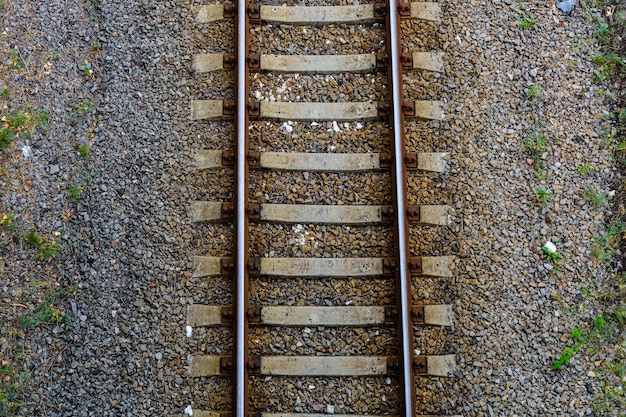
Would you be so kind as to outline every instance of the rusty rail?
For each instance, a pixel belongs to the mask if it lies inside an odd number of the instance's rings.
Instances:
[[[391,148],[392,162],[392,173],[395,215],[394,221],[396,250],[395,257],[395,277],[396,281],[399,342],[397,364],[401,389],[401,404],[403,417],[416,417],[413,341],[413,321],[411,313],[411,274],[409,268],[409,250],[405,154],[404,103],[402,83],[402,65],[399,5],[396,0],[389,0],[387,17],[388,87],[390,95],[389,122],[393,143]],[[236,90],[235,129],[236,135],[235,158],[236,183],[235,188],[235,232],[236,240],[234,272],[235,300],[233,326],[235,337],[233,380],[233,417],[248,417],[248,411],[248,320],[247,313],[248,303],[248,211],[248,134],[249,112],[248,106],[249,76],[248,44],[249,40],[249,6],[247,0],[238,0],[236,14],[237,43],[236,48]]]

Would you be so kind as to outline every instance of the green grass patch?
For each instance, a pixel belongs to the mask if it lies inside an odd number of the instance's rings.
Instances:
[[[620,221],[616,221],[609,225],[608,231],[602,234],[593,236],[593,240],[594,242],[591,248],[591,253],[596,259],[607,267],[609,267],[612,255],[619,246],[626,232],[626,224]]]
[[[93,72],[91,64],[89,62],[85,62],[85,63],[82,68],[82,70],[85,75],[85,76],[90,77],[92,76]]]
[[[85,160],[88,160],[90,156],[90,148],[88,144],[83,144],[78,147],[78,151],[80,156]]]
[[[592,60],[596,66],[594,73],[594,76],[597,82],[602,83],[612,76],[620,68],[626,66],[626,58],[612,51],[610,51],[594,57]]]
[[[595,22],[595,37],[600,45],[600,51],[593,59],[595,81],[603,84],[603,91],[598,91],[606,96],[605,103],[611,106],[610,112],[602,114],[602,130],[601,145],[613,151],[614,165],[619,168],[622,180],[607,214],[610,220],[606,232],[592,237],[591,254],[606,268],[591,279],[593,290],[579,291],[587,307],[580,312],[596,311],[596,317],[585,324],[581,341],[587,354],[583,369],[594,366],[596,394],[591,397],[590,407],[596,416],[607,416],[626,417],[626,295],[626,262],[623,238],[626,231],[626,205],[624,197],[625,186],[623,179],[626,172],[626,65],[626,0],[585,0],[587,7],[582,11],[588,22]],[[609,198],[588,187],[584,195],[597,206],[605,207]]]
[[[537,133],[536,131],[532,131],[522,142],[525,148],[529,151],[536,154],[541,154],[547,151],[548,141],[544,133]]]
[[[24,68],[25,66],[24,62],[21,57],[18,49],[17,48],[13,48],[9,50],[9,54],[8,67],[13,70],[19,70]]]
[[[70,318],[65,312],[65,306],[68,298],[75,295],[78,289],[77,285],[62,287],[58,282],[51,280],[43,281],[30,281],[25,283],[20,295],[12,298],[12,302],[27,310],[15,319],[10,321],[6,320],[0,323],[0,330],[2,341],[2,353],[0,357],[0,415],[10,417],[29,416],[33,413],[25,413],[24,408],[28,402],[32,401],[35,391],[31,379],[31,374],[26,370],[34,368],[30,360],[30,346],[27,342],[33,329],[44,336],[51,330],[52,326],[62,326],[70,322]],[[57,340],[51,347],[53,351],[58,349]],[[41,368],[35,368],[33,372],[42,372]],[[39,300],[33,305],[33,300]]]
[[[522,140],[522,150],[528,152],[533,162],[533,171],[536,179],[542,181],[546,179],[547,175],[547,170],[544,168],[542,159],[544,154],[548,149],[548,140],[544,133],[539,132],[532,130],[527,137]]]
[[[47,128],[49,121],[49,113],[44,110],[36,110],[32,112],[17,110],[13,110],[6,115],[4,119],[7,127],[16,132],[26,131],[31,132],[38,128]]]
[[[86,99],[88,100],[84,100],[77,104],[73,106],[76,115],[82,117],[87,115],[94,111],[96,107],[92,100]]]
[[[70,317],[59,309],[56,305],[61,297],[65,296],[64,292],[53,291],[43,302],[38,305],[32,313],[24,314],[20,319],[20,324],[25,328],[29,329],[38,327],[44,324],[53,324],[70,323]]]
[[[43,261],[48,261],[57,258],[61,251],[62,251],[63,247],[60,243],[55,240],[49,240],[51,241],[46,241],[41,244],[37,253],[36,258]]]
[[[15,135],[13,130],[7,127],[5,127],[0,130],[0,150],[5,151],[7,151]]]
[[[49,113],[44,110],[16,110],[15,109],[7,112],[2,118],[4,124],[0,130],[0,150],[7,152],[11,143],[16,137],[21,136],[27,137],[37,129],[47,130],[49,126]]]
[[[50,238],[46,238],[38,235],[36,229],[32,228],[24,237],[25,242],[32,246],[36,246],[38,250],[36,254],[36,258],[43,261],[48,261],[57,258],[60,253],[62,249],[62,245],[54,239]]]
[[[525,30],[535,28],[536,26],[533,15],[529,12],[528,12],[526,7],[523,2],[519,2],[518,7],[517,23],[519,27]]]
[[[599,170],[598,167],[587,163],[577,167],[576,170],[577,174],[581,175],[582,176],[587,176]]]
[[[584,345],[584,333],[580,328],[574,327],[570,334],[570,338],[575,342],[570,346],[565,348],[561,354],[560,354],[558,359],[552,361],[552,370],[561,370],[563,367],[571,362],[572,357],[582,349]]]
[[[595,354],[606,345],[617,342],[624,344],[626,341],[624,331],[624,325],[614,312],[606,312],[605,314],[595,317],[586,330],[576,327],[571,330],[570,337],[572,342],[570,346],[566,347],[556,360],[553,360],[552,365],[553,370],[560,370],[566,365],[570,363],[573,356],[577,353],[584,349],[591,354]],[[626,365],[614,367],[622,374],[626,369]]]
[[[559,261],[564,257],[562,255],[556,252],[551,251],[547,246],[542,246],[541,248],[544,253],[546,256],[547,260],[553,263],[558,265]]]
[[[527,97],[528,98],[531,105],[536,105],[538,100],[541,96],[542,94],[542,90],[541,88],[538,84],[534,83],[527,88],[525,92]]]
[[[610,200],[610,197],[601,193],[596,191],[593,187],[587,186],[584,191],[584,196],[597,208],[603,207],[605,203]]]
[[[68,190],[68,196],[71,201],[75,203],[77,203],[80,199],[82,191],[82,184],[80,183],[76,183],[71,186]]]
[[[69,323],[69,317],[59,310],[52,304],[44,301],[32,314],[22,316],[20,320],[21,325],[26,328],[33,328],[38,327],[43,324],[56,323],[56,324],[63,323]]]
[[[542,188],[540,188],[536,190],[536,193],[535,198],[536,204],[540,207],[545,207],[552,199],[552,197],[550,193],[546,190]]]
[[[19,368],[3,359],[0,369],[0,410],[4,410],[7,414],[2,414],[8,416],[18,415],[24,406],[25,402],[23,393],[25,385],[30,378],[30,373],[21,371]]]

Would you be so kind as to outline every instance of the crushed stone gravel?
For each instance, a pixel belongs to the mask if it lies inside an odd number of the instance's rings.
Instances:
[[[2,4],[7,35],[33,48],[25,52],[30,71],[43,71],[41,80],[21,84],[19,78],[2,82],[38,97],[36,105],[50,108],[51,130],[43,137],[39,132],[20,145],[32,146],[33,158],[25,159],[16,148],[3,161],[13,181],[3,191],[3,208],[19,213],[22,221],[47,231],[66,230],[65,251],[52,263],[32,263],[32,252],[3,239],[2,296],[8,306],[25,283],[44,275],[79,287],[66,307],[72,323],[46,326],[31,332],[27,343],[33,393],[25,408],[26,415],[71,416],[182,416],[186,407],[229,410],[230,387],[226,378],[188,378],[189,356],[198,353],[220,354],[232,348],[229,329],[197,329],[187,338],[185,326],[187,304],[203,302],[225,304],[231,301],[229,278],[192,278],[191,258],[195,255],[226,256],[232,251],[233,228],[228,224],[191,225],[186,214],[190,199],[230,200],[232,192],[231,171],[195,172],[192,159],[197,149],[232,149],[232,130],[228,122],[190,122],[189,103],[192,99],[232,97],[232,80],[227,73],[195,75],[190,69],[193,53],[233,51],[232,23],[194,24],[198,1],[107,0],[90,9],[81,1],[34,1],[24,4],[9,1]],[[590,415],[596,381],[589,376],[587,352],[559,373],[551,370],[551,362],[567,345],[567,334],[575,323],[555,299],[572,308],[580,305],[580,289],[598,267],[590,252],[594,234],[601,232],[605,215],[584,196],[586,186],[606,194],[616,172],[603,145],[606,105],[601,86],[594,83],[592,58],[599,50],[582,6],[563,16],[548,2],[525,2],[537,26],[524,31],[517,23],[516,3],[499,1],[444,2],[442,24],[403,23],[405,50],[443,50],[445,66],[444,74],[407,74],[406,95],[415,99],[443,100],[447,118],[439,122],[408,122],[408,151],[450,152],[448,173],[438,174],[410,173],[408,185],[412,204],[450,204],[452,221],[448,227],[411,227],[411,251],[417,255],[457,255],[453,279],[413,278],[415,302],[454,304],[454,328],[416,332],[416,345],[426,353],[456,353],[457,370],[453,378],[417,378],[419,413],[476,416],[535,416]],[[292,412],[393,413],[398,410],[396,383],[385,378],[254,378],[251,387],[255,410]],[[251,180],[265,186],[257,201],[385,202],[386,174],[369,184],[363,175],[355,175],[279,174],[258,171]],[[393,303],[393,287],[384,280],[257,280],[250,287],[258,304],[304,303],[318,305]],[[327,151],[332,146],[340,152],[383,150],[371,137],[389,131],[382,123],[367,122],[364,127],[346,126],[336,133],[331,123],[308,127],[295,123],[288,133],[281,123],[255,122],[252,135],[257,150]],[[253,48],[262,52],[323,53],[376,52],[383,29],[367,33],[342,25],[311,28],[305,40],[301,28],[281,27],[280,44],[270,35],[276,28],[255,29]],[[338,251],[385,254],[389,229],[359,231],[305,226],[320,242],[316,256],[336,255]],[[320,351],[329,339],[341,349],[376,330],[312,330],[316,335],[307,340],[294,330],[281,334],[278,349],[294,352]],[[294,230],[268,227],[253,233],[253,248],[260,253],[275,237],[287,243],[273,250],[282,257],[307,251],[290,238]],[[525,140],[534,132],[546,135],[549,145],[540,157],[547,177],[538,180]],[[312,91],[288,93],[287,98],[331,100],[326,77],[301,77],[311,81]],[[345,98],[379,99],[383,84],[356,91],[363,74],[345,82]],[[536,249],[547,240],[555,242],[565,261],[558,271],[546,267],[546,260]],[[262,76],[264,98],[286,83],[301,82],[290,76]],[[68,218],[65,190],[76,181],[84,181],[84,192]],[[97,104],[94,118],[71,116],[72,105],[87,99]],[[373,345],[354,345],[357,352],[387,351],[387,333],[381,332]],[[74,144],[87,139],[91,145],[90,163],[82,163]],[[534,199],[537,188],[547,189],[554,197],[548,207],[538,207]],[[97,40],[92,79],[79,73]],[[60,62],[37,60],[49,50],[61,51]],[[1,307],[8,321],[19,319],[19,307]],[[540,96],[532,101],[526,92],[533,83],[542,87]],[[275,330],[255,330],[260,340],[277,336]],[[576,171],[585,164],[596,168],[586,177]],[[307,296],[292,290],[307,285]],[[30,39],[19,27],[30,27]]]

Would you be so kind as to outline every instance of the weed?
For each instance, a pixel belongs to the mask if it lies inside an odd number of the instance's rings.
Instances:
[[[530,29],[535,27],[534,17],[529,13],[522,13],[518,18],[518,22],[519,26],[523,29]]]
[[[0,410],[4,410],[10,414],[7,415],[18,415],[25,403],[22,399],[22,392],[24,386],[30,377],[30,373],[26,372],[19,373],[14,365],[3,361],[3,365],[0,369]]]
[[[559,293],[555,291],[550,294],[551,299],[556,302],[562,305],[566,304],[565,303],[565,301],[562,295]]]
[[[38,252],[36,256],[40,261],[55,259],[59,254],[62,249],[62,245],[56,241],[46,241],[41,244]]]
[[[604,316],[598,316],[598,317],[594,319],[593,324],[594,325],[594,329],[599,330],[600,330],[604,328],[606,324],[606,322],[603,317]]]
[[[621,327],[626,327],[626,306],[625,306],[621,308],[620,308],[615,311],[615,315]]]
[[[526,6],[521,1],[518,6],[519,13],[517,17],[517,24],[523,29],[530,29],[536,26],[533,15],[529,12],[526,11]]]
[[[547,172],[543,166],[541,159],[540,159],[536,156],[535,161],[533,167],[535,177],[537,180],[542,181],[546,179],[547,177]]]
[[[4,212],[0,214],[0,226],[1,226],[10,230],[14,230],[16,226],[16,223],[14,215],[10,213],[4,213]]]
[[[541,181],[546,179],[547,173],[543,166],[541,158],[543,154],[547,151],[547,146],[548,142],[546,136],[542,133],[537,133],[536,131],[532,131],[522,142],[524,148],[531,153],[532,158],[534,162],[533,165],[534,174],[537,179]]]
[[[553,263],[558,265],[558,261],[562,259],[562,255],[556,252],[555,252],[546,246],[542,246],[541,248],[542,250],[546,255],[547,260],[553,262]]]
[[[584,195],[587,199],[591,201],[595,207],[599,208],[603,206],[610,198],[610,197],[602,194],[593,189],[591,186],[585,187]]]
[[[68,190],[68,195],[70,200],[76,203],[80,200],[81,193],[82,189],[82,184],[80,183],[76,183],[71,186]]]
[[[5,127],[0,130],[0,150],[5,151],[9,150],[8,149],[10,144],[14,137],[14,133],[12,129]]]
[[[36,110],[34,113],[34,118],[35,128],[40,128],[46,130],[48,129],[49,125],[49,112],[45,110]]]
[[[57,59],[58,61],[61,57],[60,53],[58,51],[54,50],[50,50],[48,53],[48,57],[56,61]]]
[[[54,240],[47,239],[38,235],[36,230],[34,227],[24,238],[25,242],[31,245],[38,247],[38,251],[35,257],[40,260],[48,260],[55,259],[58,255],[62,248],[61,244]]]
[[[599,95],[603,95],[608,99],[612,101],[613,100],[615,100],[615,95],[608,89],[600,89],[596,91]]]
[[[91,67],[91,65],[87,60],[82,68],[83,72],[87,77],[91,77],[93,73],[93,71]]]
[[[21,317],[20,320],[21,325],[25,328],[34,328],[46,323],[55,323],[57,324],[70,322],[70,317],[55,307],[55,303],[61,294],[57,292],[52,292],[49,297],[36,307],[32,314],[26,314]]]
[[[18,48],[14,48],[9,50],[9,56],[8,67],[11,69],[15,70],[19,70],[25,67],[25,65],[21,57]]]
[[[37,232],[35,228],[34,228],[30,230],[30,231],[24,238],[26,242],[27,243],[34,246],[38,246],[44,243],[45,239],[37,234]]]
[[[603,21],[598,24],[596,31],[596,36],[598,40],[602,43],[606,44],[610,44],[611,39],[614,33],[612,28],[607,21]]]
[[[101,52],[100,46],[97,40],[94,40],[91,48],[89,54],[90,57],[95,60],[100,54]]]
[[[546,190],[541,188],[536,190],[536,202],[539,207],[545,207],[552,199],[551,194]]]
[[[8,100],[9,98],[9,91],[6,87],[2,89],[2,96],[4,100]]]
[[[571,337],[574,342],[581,342],[584,334],[583,330],[580,329],[576,327],[574,327],[571,332]]]
[[[530,100],[531,104],[536,104],[538,98],[540,98],[542,91],[541,87],[537,84],[533,82],[526,90],[526,95],[529,100]]]
[[[621,241],[626,230],[626,224],[618,221],[611,224],[607,232],[601,235],[597,235],[593,237],[594,243],[591,248],[591,253],[598,261],[603,263],[606,267],[610,266],[611,254],[618,248]]]
[[[597,171],[597,167],[591,165],[586,163],[586,164],[577,167],[576,171],[577,173],[578,174],[582,176],[591,174],[593,171]]]
[[[85,160],[88,160],[90,156],[90,148],[88,144],[83,144],[78,147],[78,151],[80,156]]]
[[[544,153],[547,149],[547,139],[543,133],[538,134],[536,131],[532,131],[527,138],[523,139],[523,144],[526,149],[534,153]]]
[[[76,105],[75,106],[75,111],[77,115],[81,117],[85,116],[95,110],[95,107],[94,102],[88,99],[83,101]]]
[[[552,365],[553,370],[561,370],[563,366],[570,363],[572,356],[581,350],[583,346],[582,343],[576,343],[570,347],[565,348],[563,352],[557,360],[553,360]]]
[[[97,6],[98,4],[98,0],[84,0],[86,5],[88,5]]]
[[[31,118],[29,114],[21,111],[14,111],[16,112],[9,113],[6,117],[6,122],[9,128],[16,130],[21,130],[29,126],[31,122]]]

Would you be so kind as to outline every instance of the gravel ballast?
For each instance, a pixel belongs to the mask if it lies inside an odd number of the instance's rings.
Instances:
[[[32,102],[50,111],[50,129],[17,141],[3,159],[2,211],[14,213],[19,223],[59,238],[64,247],[56,260],[36,261],[32,250],[8,229],[2,228],[1,318],[15,327],[24,313],[33,312],[41,300],[23,290],[37,280],[70,289],[56,304],[70,317],[70,323],[45,323],[16,335],[5,325],[0,341],[2,358],[14,360],[9,352],[18,344],[27,354],[22,366],[31,375],[25,389],[25,416],[183,416],[185,408],[229,410],[231,390],[227,378],[189,378],[189,357],[195,354],[230,354],[233,333],[227,328],[185,330],[187,305],[232,303],[229,278],[192,278],[193,255],[226,256],[232,254],[233,232],[231,224],[190,224],[187,214],[189,200],[229,201],[233,192],[232,171],[195,172],[193,158],[198,149],[232,149],[233,132],[229,122],[189,121],[190,100],[233,96],[229,73],[197,75],[190,70],[194,53],[233,50],[231,23],[195,24],[198,1],[103,0],[96,7],[81,0],[40,1],[24,6],[13,0],[1,4],[8,47],[19,44],[27,66],[22,73],[6,70],[4,83],[13,95],[8,104]],[[449,170],[442,174],[411,172],[408,179],[410,204],[446,204],[451,207],[449,227],[411,226],[411,253],[424,256],[455,255],[454,278],[413,278],[415,302],[453,304],[454,327],[415,332],[416,348],[428,354],[456,354],[457,369],[453,378],[418,378],[418,414],[481,416],[534,416],[593,415],[590,405],[599,394],[592,361],[603,359],[581,351],[562,371],[552,371],[552,362],[568,345],[571,328],[596,316],[580,292],[604,269],[590,254],[594,235],[604,231],[605,212],[584,195],[587,188],[608,196],[616,174],[604,133],[608,109],[603,87],[594,83],[595,27],[583,17],[600,11],[579,6],[565,15],[548,2],[524,2],[537,27],[521,29],[516,1],[443,2],[443,23],[403,23],[406,51],[443,50],[444,74],[406,73],[405,95],[410,98],[444,100],[446,117],[442,122],[407,122],[408,152],[449,152]],[[254,409],[285,412],[398,413],[395,379],[254,378]],[[251,250],[258,256],[333,256],[340,252],[357,256],[388,256],[392,232],[388,227],[270,226],[252,225]],[[250,177],[259,188],[249,196],[257,202],[388,204],[389,175],[290,173],[257,172]],[[383,150],[388,142],[384,123],[340,124],[336,133],[332,124],[255,122],[250,136],[256,150],[364,152]],[[260,304],[363,305],[394,302],[393,285],[386,281],[286,279],[278,282],[262,278],[251,283],[252,299]],[[255,353],[393,354],[393,329],[317,329],[253,330]],[[282,99],[332,101],[336,92],[342,100],[379,100],[384,93],[384,76],[262,76],[252,84],[267,99],[282,87]],[[255,30],[255,50],[274,53],[290,50],[306,53],[358,52],[363,44],[374,53],[382,28],[367,32],[340,24],[331,28],[309,28],[310,43],[300,36],[301,28],[285,27],[279,37],[271,38],[272,27]],[[527,140],[535,133],[547,137],[547,148],[539,155],[544,171],[538,171]],[[547,241],[553,241],[564,258],[558,271],[539,249]],[[98,109],[77,118],[73,105],[90,99]],[[68,200],[67,189],[79,181],[84,188],[77,203]],[[535,202],[538,188],[549,192],[552,200],[543,208]],[[75,143],[90,143],[90,158],[80,158]],[[536,98],[526,93],[534,83],[542,90]],[[61,52],[59,60],[41,58],[55,49]],[[304,80],[312,86],[301,94],[295,86]],[[86,58],[94,74],[82,74]],[[24,145],[32,148],[32,157],[23,156]],[[383,146],[371,139],[383,132]],[[321,92],[336,85],[341,80],[339,91]]]

